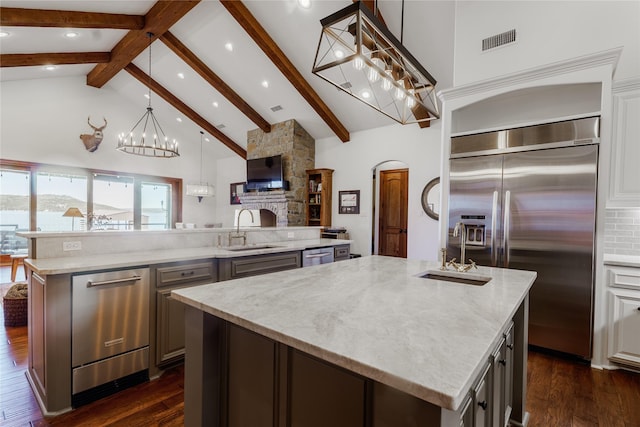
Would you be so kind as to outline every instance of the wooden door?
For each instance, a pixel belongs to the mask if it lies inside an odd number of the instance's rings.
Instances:
[[[408,169],[400,169],[398,170],[386,170],[380,172],[380,204],[379,227],[379,236],[378,255],[384,255],[406,258],[407,254],[407,225],[408,221],[407,217],[408,205]]]

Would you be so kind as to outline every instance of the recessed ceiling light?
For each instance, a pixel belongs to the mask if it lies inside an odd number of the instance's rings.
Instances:
[[[150,95],[147,93],[146,92],[143,96],[148,99],[150,98]]]
[[[57,67],[54,65],[47,65],[43,68],[48,71],[52,71],[56,69]]]
[[[184,73],[181,72],[176,75],[181,79],[184,79],[185,78]]]
[[[344,57],[344,52],[342,50],[338,49],[336,49],[335,52],[335,56],[340,59]]]
[[[311,7],[311,0],[298,0],[298,4],[303,8],[307,9]]]
[[[70,38],[74,38],[78,37],[79,33],[73,31],[69,31],[65,33],[65,37]]]
[[[204,139],[206,142],[210,142],[210,139],[205,137]]]
[[[183,120],[179,117],[175,119],[177,120],[177,121],[181,123],[182,121]]]
[[[234,51],[233,50],[233,44],[231,42],[227,42],[225,45],[225,49],[229,51],[230,52]]]
[[[11,34],[8,32],[4,31],[0,31],[0,37],[7,37]]]
[[[219,107],[219,103],[217,101],[213,101],[215,102],[212,102],[212,105],[217,108]]]
[[[269,82],[267,80],[263,80],[261,84],[264,88],[268,88],[269,86]]]
[[[361,93],[362,98],[367,99],[371,97],[371,94],[369,90],[365,89],[366,90],[362,90]]]

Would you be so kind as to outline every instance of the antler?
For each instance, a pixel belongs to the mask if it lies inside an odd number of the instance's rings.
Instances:
[[[98,128],[90,123],[90,116],[88,116],[88,122],[89,126],[93,128],[96,131],[102,131],[107,125],[107,121],[103,116],[104,124],[103,126]]]

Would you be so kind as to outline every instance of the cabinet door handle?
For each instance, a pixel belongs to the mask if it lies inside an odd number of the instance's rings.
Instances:
[[[506,366],[506,360],[502,359],[503,360],[499,360],[499,364],[504,365],[502,366]]]
[[[513,344],[507,344],[507,345],[506,347],[511,350],[513,350],[514,347]]]
[[[479,406],[484,410],[486,410],[488,406],[487,402],[486,401],[482,401],[478,403],[478,407]]]
[[[638,307],[637,310],[640,311],[640,307]]]
[[[194,275],[196,273],[193,271],[189,271],[191,272],[186,273],[188,272],[182,272],[181,275],[183,277]]]

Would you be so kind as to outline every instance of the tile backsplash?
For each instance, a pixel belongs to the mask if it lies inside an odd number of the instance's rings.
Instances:
[[[607,209],[605,221],[605,240],[604,253],[608,254],[640,256],[640,208],[636,209]]]

